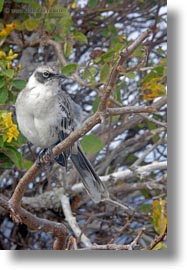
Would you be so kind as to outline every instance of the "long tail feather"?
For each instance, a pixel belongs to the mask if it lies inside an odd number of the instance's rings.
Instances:
[[[91,164],[83,152],[80,146],[81,145],[77,145],[77,149],[76,153],[71,153],[71,159],[74,165],[79,173],[81,177],[86,190],[91,198],[96,202],[98,202],[110,197],[107,189],[99,177],[95,172]]]

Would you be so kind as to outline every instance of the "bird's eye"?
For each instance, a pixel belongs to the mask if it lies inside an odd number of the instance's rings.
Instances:
[[[50,72],[47,71],[43,72],[43,76],[44,78],[48,78],[50,74],[48,73]]]

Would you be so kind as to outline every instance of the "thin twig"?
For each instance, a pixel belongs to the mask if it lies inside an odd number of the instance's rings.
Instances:
[[[142,236],[145,230],[145,228],[142,228],[139,232],[135,239],[129,244],[127,245],[123,245],[111,244],[101,245],[95,244],[89,249],[93,250],[133,250],[134,248],[135,247]],[[81,249],[84,250],[86,249]],[[88,249],[90,248],[86,248]]]
[[[61,202],[64,214],[67,221],[72,230],[77,238],[80,238],[81,243],[86,247],[91,247],[92,245],[91,241],[87,238],[85,234],[81,233],[81,230],[76,221],[76,219],[73,215],[72,213],[70,204],[69,199],[65,194],[62,194],[61,197]],[[81,234],[81,237],[80,236]]]
[[[167,233],[167,225],[163,233],[155,238],[150,244],[147,248],[147,250],[153,250],[155,246],[159,243],[163,241]]]

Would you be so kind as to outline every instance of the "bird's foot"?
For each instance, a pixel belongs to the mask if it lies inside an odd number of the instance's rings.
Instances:
[[[52,151],[52,148],[47,148],[49,149],[44,149],[40,151],[38,158],[36,162],[39,167],[43,165],[49,164],[54,162],[55,158],[54,159],[54,155]]]

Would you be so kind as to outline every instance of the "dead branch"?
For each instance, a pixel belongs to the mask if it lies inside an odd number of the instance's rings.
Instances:
[[[70,204],[69,199],[65,194],[62,194],[61,197],[61,202],[64,214],[67,221],[72,230],[77,238],[81,237],[80,238],[80,242],[86,247],[91,247],[92,245],[92,244],[88,238],[87,239],[86,235],[81,232],[81,230],[76,221],[76,219],[73,215],[72,213]]]
[[[138,242],[142,236],[145,230],[145,228],[142,228],[139,232],[135,239],[129,244],[127,245],[108,244],[104,245],[99,245],[95,244],[89,249],[94,250],[133,250],[136,246]]]
[[[128,114],[133,113],[154,113],[156,112],[156,108],[151,107],[135,106],[128,106],[128,107],[112,108],[108,108],[107,110],[109,114],[114,115]]]

